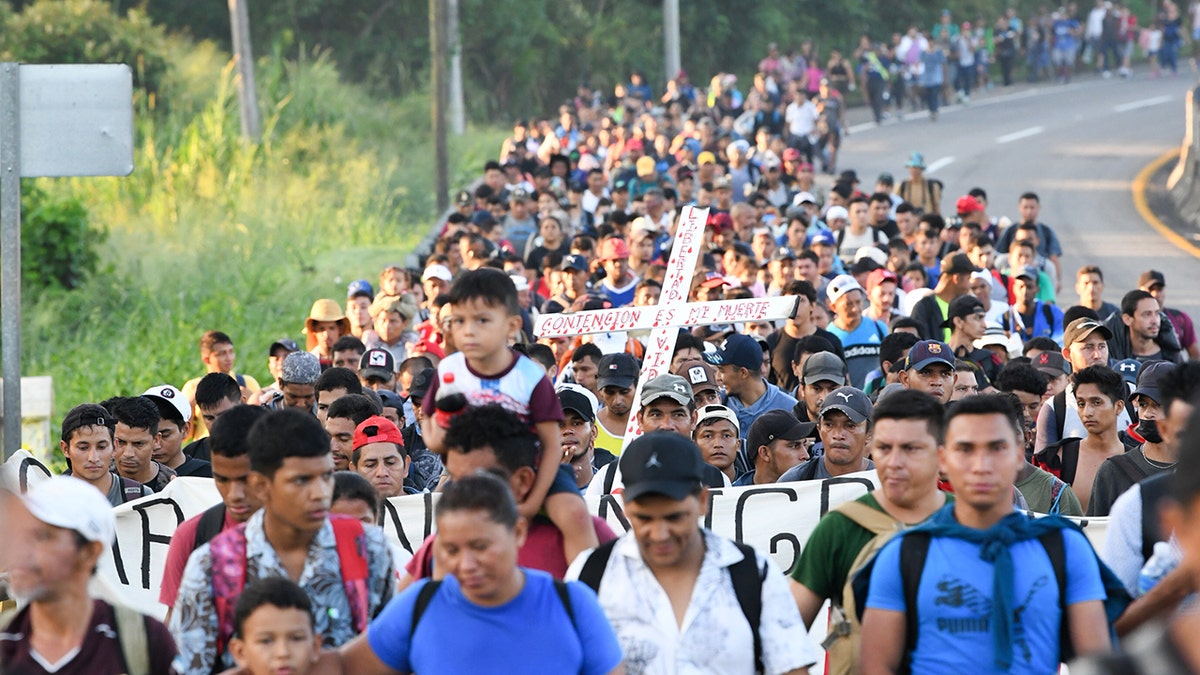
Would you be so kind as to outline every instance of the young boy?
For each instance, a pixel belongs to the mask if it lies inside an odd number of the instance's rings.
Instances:
[[[1123,454],[1128,450],[1119,436],[1120,427],[1117,421],[1124,408],[1127,389],[1122,376],[1106,366],[1097,365],[1087,367],[1073,374],[1072,383],[1080,418],[1087,432],[1083,439],[1069,438],[1038,451],[1034,459],[1035,464],[1056,475],[1071,486],[1086,514],[1088,508],[1094,479],[1101,464],[1110,457]]]
[[[716,467],[732,481],[736,480],[735,461],[739,453],[740,437],[740,430],[737,418],[733,411],[723,405],[706,405],[698,411],[698,420],[693,435],[693,439],[699,447],[704,461]]]
[[[556,483],[562,460],[559,424],[563,419],[562,409],[552,385],[541,366],[510,348],[510,340],[519,332],[522,322],[516,289],[509,276],[494,268],[481,268],[463,273],[450,290],[449,304],[453,307],[448,329],[459,351],[442,360],[421,406],[424,412],[423,436],[428,448],[440,454],[445,452],[444,441],[451,417],[438,411],[437,401],[456,391],[463,395],[469,407],[498,403],[511,410],[534,429],[540,441],[541,452],[535,485],[520,507],[522,517],[531,518],[543,507],[552,521],[564,534],[564,547],[567,560],[572,560],[583,551],[598,545],[590,519],[569,470],[562,472],[562,479]]]
[[[261,388],[258,382],[252,377],[235,371],[236,354],[232,337],[220,331],[212,330],[204,332],[199,342],[199,352],[207,373],[227,373],[236,380],[242,392],[242,401],[251,400]],[[195,402],[195,392],[201,376],[187,381],[181,389],[193,406],[192,423],[192,434],[184,441],[192,441],[206,437],[208,433],[207,426]]]
[[[307,675],[318,660],[321,647],[321,637],[315,633],[312,603],[306,592],[291,580],[284,577],[270,577],[250,584],[239,597],[235,610],[235,634],[230,643],[230,651],[240,668],[237,672],[252,675],[273,675],[284,672],[294,675]]]

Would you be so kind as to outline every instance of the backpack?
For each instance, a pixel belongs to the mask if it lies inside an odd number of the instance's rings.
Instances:
[[[414,603],[413,611],[410,625],[409,638],[410,644],[415,634],[418,624],[441,585],[442,580],[429,580],[418,593]],[[572,625],[577,630],[575,618],[567,584],[563,581],[554,578],[553,582],[555,590]]]
[[[767,572],[767,566],[758,569],[756,552],[752,547],[736,542],[732,542],[744,554],[742,559],[728,567],[734,592],[743,613],[750,626],[753,637],[755,668],[758,673],[764,672],[762,660],[762,643],[759,629],[762,609],[762,588]],[[616,543],[621,540],[617,539],[601,545],[594,549],[581,568],[578,579],[598,593],[608,563]]]
[[[1148,561],[1152,555],[1154,544],[1166,538],[1162,532],[1159,516],[1159,505],[1163,499],[1169,497],[1170,477],[1175,471],[1163,471],[1139,483],[1142,501],[1141,521],[1142,535],[1142,544],[1141,551],[1144,561]]]
[[[141,498],[144,494],[144,485],[136,481],[119,475],[122,486],[121,494],[123,503],[131,502]]]
[[[906,631],[905,644],[899,673],[911,673],[911,657],[917,647],[917,638],[919,633],[918,592],[932,538],[929,532],[919,530],[905,535],[900,544],[900,573],[906,609],[905,615]],[[1058,607],[1060,612],[1059,647],[1059,660],[1065,664],[1076,656],[1071,641],[1068,608],[1066,604],[1067,588],[1067,574],[1063,530],[1057,529],[1036,537],[1045,550],[1054,572],[1058,593]],[[1116,645],[1117,640],[1112,625],[1130,603],[1131,599],[1123,584],[1107,566],[1097,557],[1101,579],[1107,596],[1104,605],[1111,638]],[[855,601],[861,606],[865,605],[869,587],[869,566],[852,579]]]
[[[247,561],[245,523],[216,535],[209,543],[212,578],[212,590],[218,625],[216,671],[222,670],[220,655],[224,653],[234,630],[234,611],[237,600],[245,586]],[[346,516],[331,513],[328,517],[333,528],[345,594],[351,608],[351,617],[355,630],[360,633],[365,631],[369,618],[368,613],[369,591],[367,583],[369,576],[369,564],[366,554],[365,530],[360,520]]]
[[[1078,464],[1080,442],[1081,438],[1067,438],[1048,445],[1034,454],[1032,461],[1034,465],[1050,473],[1069,485],[1073,484]],[[1058,456],[1061,449],[1061,457]]]
[[[198,522],[193,544],[193,551],[210,541],[223,530],[226,513],[224,503],[220,503],[202,512]]]
[[[903,529],[904,525],[884,512],[858,501],[851,501],[842,504],[834,510],[875,535],[859,552],[850,568],[842,595],[842,602],[831,602],[828,634],[821,646],[828,653],[828,675],[850,675],[860,670],[861,625],[861,606],[854,597],[853,580],[859,571],[868,564],[894,535]]]
[[[150,648],[147,635],[146,617],[135,610],[118,604],[108,603],[113,610],[115,619],[115,627],[127,675],[150,675]],[[4,632],[16,617],[20,609],[10,609],[0,613],[0,632]]]

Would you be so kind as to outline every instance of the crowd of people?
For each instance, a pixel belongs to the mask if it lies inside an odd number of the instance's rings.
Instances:
[[[394,265],[310,306],[299,342],[283,337],[269,346],[263,383],[239,369],[234,336],[212,329],[199,338],[200,378],[74,407],[63,417],[60,448],[69,471],[0,501],[0,568],[17,606],[0,614],[0,670],[7,673],[438,673],[487,672],[675,673],[932,672],[1051,672],[1073,658],[1072,673],[1200,672],[1197,614],[1188,610],[1200,576],[1200,353],[1191,316],[1167,305],[1167,275],[1148,269],[1114,304],[1097,265],[1064,272],[1062,240],[1040,216],[1043,195],[1027,192],[1013,205],[992,204],[984,187],[949,196],[914,151],[900,179],[885,173],[868,185],[852,169],[818,182],[813,160],[833,171],[837,147],[816,126],[844,125],[838,67],[800,69],[773,50],[744,100],[719,76],[704,103],[681,77],[659,98],[636,74],[613,109],[585,91],[559,111],[558,126],[518,124],[475,190],[461,192],[420,270]],[[177,477],[211,478],[221,500],[174,531],[160,587],[165,623],[88,593],[98,561],[116,537],[113,507],[161,492]],[[766,553],[702,527],[713,490],[836,478],[873,471],[875,489],[824,514],[787,571]],[[796,302],[787,319],[678,327],[670,354],[639,331],[544,337],[534,331],[540,315],[656,305],[664,293],[696,302],[787,296]],[[436,492],[435,533],[409,551],[379,528],[389,498]],[[685,207],[707,210],[697,265],[679,288],[663,288]],[[624,534],[587,510],[587,495],[614,495],[622,507]],[[1109,516],[1107,535],[1098,552],[1074,522],[1061,516]],[[807,635],[826,600],[831,602],[824,656]],[[645,379],[641,363],[649,356],[670,356],[670,372]],[[867,43],[858,59],[870,69],[885,62]]]

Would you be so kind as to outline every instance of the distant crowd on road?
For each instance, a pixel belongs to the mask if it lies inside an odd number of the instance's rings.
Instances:
[[[239,368],[235,337],[214,328],[199,336],[197,378],[74,406],[62,421],[60,449],[70,470],[27,491],[0,494],[0,570],[15,606],[0,612],[0,670],[15,673],[459,673],[468,672],[699,673],[911,672],[1051,672],[1067,662],[1075,673],[1200,672],[1194,597],[1200,580],[1200,355],[1193,318],[1167,304],[1168,275],[1151,268],[1115,299],[1097,265],[1065,271],[1060,224],[1041,221],[1044,194],[1024,192],[1015,204],[992,204],[984,186],[950,196],[917,151],[869,183],[847,169],[819,185],[813,161],[836,171],[828,125],[846,126],[834,68],[820,69],[815,93],[772,51],[752,92],[739,100],[723,75],[702,101],[681,77],[658,100],[636,73],[611,107],[584,88],[553,123],[517,124],[476,189],[459,193],[431,252],[416,270],[396,264],[348,285],[345,298],[322,298],[266,351],[263,382]],[[115,538],[113,508],[160,493],[179,477],[211,478],[221,501],[180,525],[171,538],[160,586],[165,623],[89,594],[89,581]],[[870,475],[876,489],[794,529],[810,533],[792,569],[780,569],[769,554],[703,527],[713,491]],[[553,336],[537,332],[544,315],[790,298],[787,316],[746,322],[658,326],[658,336],[639,330]],[[378,527],[388,499],[436,492],[435,533],[407,550]],[[584,496],[618,498],[628,531],[620,534],[588,510]],[[1099,551],[1068,516],[1109,517]],[[868,43],[846,72],[848,85],[885,58]],[[823,656],[807,633],[830,600]],[[650,378],[643,365],[662,360],[668,371]],[[955,24],[944,16],[935,45]]]

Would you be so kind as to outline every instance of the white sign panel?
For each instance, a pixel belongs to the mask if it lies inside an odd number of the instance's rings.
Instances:
[[[134,141],[132,73],[126,64],[75,64],[71,65],[20,65],[19,76],[21,177],[124,176],[132,173]]]

